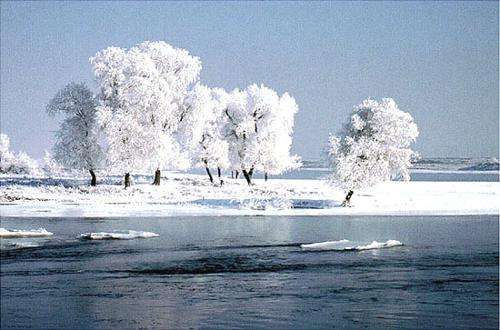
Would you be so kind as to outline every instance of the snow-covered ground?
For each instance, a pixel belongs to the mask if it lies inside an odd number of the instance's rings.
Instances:
[[[296,180],[274,179],[267,182],[257,179],[253,187],[248,187],[244,180],[225,179],[225,183],[222,187],[209,183],[206,176],[191,174],[167,173],[160,186],[154,186],[150,184],[151,177],[136,177],[133,186],[128,189],[124,189],[118,177],[109,177],[96,187],[90,187],[86,178],[74,179],[58,179],[15,177],[0,177],[0,216],[36,217],[88,217],[165,216],[237,215],[419,215],[499,214],[500,182],[388,182],[367,190],[355,192],[352,201],[352,207],[339,207],[345,194],[341,191],[331,187],[321,180]]]

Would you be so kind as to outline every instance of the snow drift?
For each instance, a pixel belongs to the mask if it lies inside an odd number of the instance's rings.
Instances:
[[[404,245],[400,241],[394,240],[389,240],[385,242],[381,242],[373,241],[372,243],[365,245],[356,245],[352,244],[349,240],[344,239],[337,241],[330,241],[318,243],[306,244],[301,244],[301,249],[305,251],[331,251],[329,250],[338,251],[358,251],[376,249],[386,248],[400,246]]]

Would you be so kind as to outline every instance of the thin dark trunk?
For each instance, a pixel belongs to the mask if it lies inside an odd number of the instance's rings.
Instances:
[[[231,178],[234,179],[234,171],[231,171]]]
[[[345,198],[345,199],[341,205],[341,206],[345,207],[346,206],[350,206],[350,201],[352,196],[354,192],[351,190],[349,190]]]
[[[211,183],[213,183],[213,177],[207,165],[205,168],[208,175]]]
[[[157,185],[158,186],[160,185],[161,177],[161,173],[160,169],[157,169],[155,172],[153,185]]]
[[[248,172],[249,177],[252,178],[254,169],[253,166]]]
[[[248,185],[250,186],[252,184],[251,179],[251,177],[247,171],[243,169],[242,172],[246,180]]]
[[[239,172],[237,169],[235,172],[235,177],[237,180],[239,176]]]
[[[268,179],[268,174],[266,171],[264,174],[265,181],[269,180]]]
[[[129,173],[125,173],[124,181],[125,189],[128,187],[130,187],[131,184],[130,179],[130,175]]]
[[[95,186],[97,185],[97,181],[95,173],[92,169],[90,170],[89,170],[91,177],[91,186]]]
[[[220,185],[222,186],[224,182],[221,177],[221,170],[219,166],[217,169],[219,181],[220,181]]]

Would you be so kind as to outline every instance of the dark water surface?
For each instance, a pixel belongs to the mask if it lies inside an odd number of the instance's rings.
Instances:
[[[79,328],[239,328],[360,328],[498,328],[498,270],[498,216],[356,217],[210,217],[105,219],[1,219],[1,227],[12,229],[34,229],[43,227],[55,234],[51,239],[26,238],[14,240],[2,239],[1,264],[1,328]],[[341,239],[367,244],[373,241],[400,240],[405,246],[385,249],[351,252],[302,252],[299,244]],[[147,239],[100,241],[82,241],[76,237],[85,232],[108,232],[120,229],[148,231],[158,233],[160,237]],[[30,244],[38,247],[16,248],[10,246],[17,243]]]

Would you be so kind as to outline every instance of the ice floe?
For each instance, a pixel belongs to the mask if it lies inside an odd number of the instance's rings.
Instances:
[[[30,248],[35,248],[40,246],[40,245],[34,242],[18,242],[12,243],[10,242],[6,244],[0,244],[0,250],[12,250]]]
[[[128,231],[105,232],[85,233],[79,236],[81,239],[94,240],[126,240],[138,238],[149,238],[158,237],[159,235],[155,233],[143,231],[126,230]]]
[[[42,237],[51,236],[54,234],[50,232],[43,228],[26,230],[9,230],[4,228],[0,228],[0,238],[10,238],[31,237]]]

